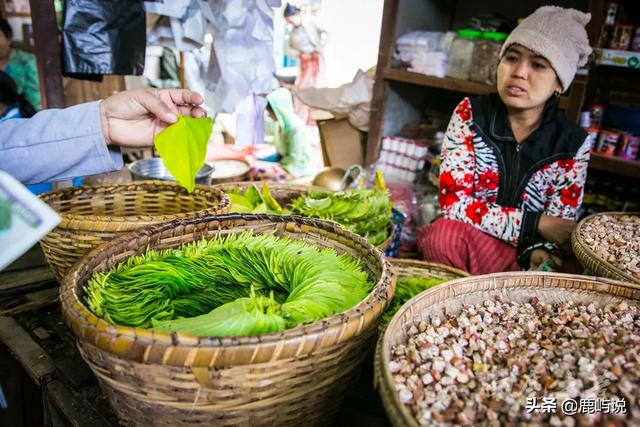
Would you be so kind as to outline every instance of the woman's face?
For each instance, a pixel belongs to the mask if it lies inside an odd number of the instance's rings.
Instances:
[[[523,110],[540,107],[557,91],[561,91],[561,87],[556,74],[548,61],[543,57],[520,45],[511,45],[500,61],[497,71],[497,87],[500,98],[508,106],[515,109]]]
[[[8,37],[7,38],[3,31],[0,31],[0,58],[6,58],[10,53],[11,49],[10,45],[11,41]]]

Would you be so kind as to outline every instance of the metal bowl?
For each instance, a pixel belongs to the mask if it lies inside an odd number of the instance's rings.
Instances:
[[[171,181],[175,181],[175,179],[170,173],[163,163],[161,158],[152,158],[148,159],[140,159],[128,165],[128,168],[131,173],[134,180],[146,180],[153,179]],[[196,184],[210,184],[211,179],[211,175],[214,171],[214,167],[205,163],[202,168],[197,172],[195,180]]]

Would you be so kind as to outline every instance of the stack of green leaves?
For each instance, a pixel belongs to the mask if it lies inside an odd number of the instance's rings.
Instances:
[[[195,189],[195,178],[197,173],[204,165],[207,145],[212,129],[212,121],[211,117],[197,118],[178,114],[178,121],[159,132],[154,139],[154,145],[164,164],[174,178],[190,193]]]
[[[329,249],[321,250],[304,242],[267,235],[253,235],[250,231],[187,244],[179,248],[160,251],[149,250],[143,255],[132,257],[109,272],[97,272],[89,281],[86,291],[86,303],[93,313],[114,324],[147,328],[170,332],[177,331],[202,336],[229,336],[252,335],[279,331],[318,320],[349,309],[365,298],[373,286],[357,260]]]
[[[244,193],[237,189],[231,189],[226,191],[232,203],[229,213],[254,213],[252,214],[265,213],[283,215],[288,213],[271,194],[268,184],[265,182],[260,193],[255,185],[251,185]]]
[[[403,305],[412,298],[425,290],[454,279],[456,277],[447,277],[443,278],[431,277],[408,277],[406,278],[401,278],[397,280],[396,287],[393,299],[391,303],[384,313],[381,319],[381,325],[386,325],[400,308]]]
[[[291,206],[292,213],[304,216],[330,220],[337,222],[347,229],[357,234],[365,237],[374,245],[380,245],[388,236],[388,225],[390,220],[391,202],[387,191],[375,189],[355,189],[334,193],[319,191],[312,191],[307,194],[294,200]]]

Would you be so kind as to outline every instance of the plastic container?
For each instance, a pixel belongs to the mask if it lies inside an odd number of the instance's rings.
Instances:
[[[468,80],[473,58],[474,50],[482,34],[480,31],[466,29],[458,30],[456,38],[452,42],[448,56],[448,63],[447,76],[460,79]]]
[[[500,50],[508,35],[504,33],[492,32],[484,32],[481,39],[477,40],[473,53],[472,62],[469,74],[470,80],[491,85],[496,85],[496,78],[497,66],[500,59]]]

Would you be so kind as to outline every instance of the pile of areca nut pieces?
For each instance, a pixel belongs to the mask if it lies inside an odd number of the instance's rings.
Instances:
[[[608,213],[586,217],[576,229],[572,240],[575,249],[581,245],[586,250],[574,251],[584,266],[594,265],[596,271],[619,271],[629,276],[628,280],[604,278],[587,269],[584,276],[550,273],[504,273],[458,279],[432,288],[413,298],[401,308],[390,322],[377,350],[376,369],[378,388],[393,425],[475,425],[629,426],[640,425],[640,285],[631,279],[640,279],[640,216],[636,214]],[[585,251],[592,258],[583,260]]]

